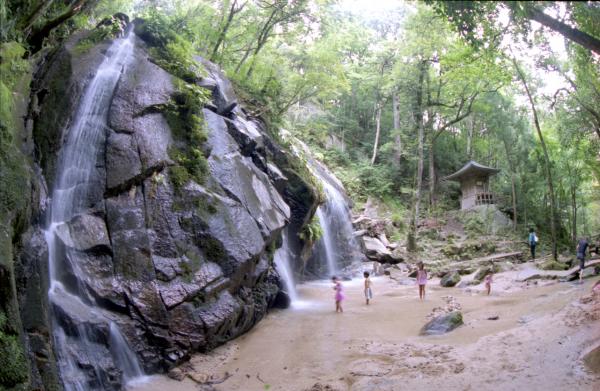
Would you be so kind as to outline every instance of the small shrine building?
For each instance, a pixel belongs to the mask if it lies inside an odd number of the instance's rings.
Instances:
[[[460,182],[462,195],[461,200],[461,210],[469,209],[477,205],[494,204],[495,200],[489,186],[489,177],[496,174],[501,170],[494,168],[488,167],[471,160],[467,163],[458,171],[442,179],[451,180]]]

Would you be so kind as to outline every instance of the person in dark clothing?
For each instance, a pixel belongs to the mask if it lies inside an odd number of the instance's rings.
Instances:
[[[580,266],[579,277],[580,282],[582,282],[583,276],[583,272],[585,265],[585,255],[589,245],[587,238],[583,237],[579,241],[577,245],[577,254],[576,256],[579,261]]]
[[[538,242],[538,239],[534,229],[530,227],[528,239],[528,243],[530,247],[531,257],[533,259],[535,259],[535,249]]]

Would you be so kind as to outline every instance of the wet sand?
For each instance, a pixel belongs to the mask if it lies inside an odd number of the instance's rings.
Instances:
[[[313,282],[301,285],[299,291],[302,302],[292,309],[273,311],[250,332],[206,355],[195,355],[187,366],[188,375],[199,381],[222,378],[226,373],[231,376],[213,388],[220,391],[284,390],[289,391],[310,390],[316,383],[334,390],[429,390],[440,386],[453,390],[600,390],[600,377],[591,373],[582,364],[581,353],[592,344],[600,342],[600,320],[596,317],[590,320],[581,315],[579,299],[588,294],[597,277],[581,285],[569,283],[549,283],[543,286],[533,285],[517,291],[493,291],[491,296],[484,295],[477,286],[468,290],[456,288],[441,288],[435,279],[428,284],[426,301],[420,301],[415,285],[401,285],[387,277],[375,277],[373,281],[374,299],[369,306],[365,305],[361,279],[345,282],[344,314],[334,313],[333,291],[329,282]],[[419,332],[433,308],[445,305],[444,296],[452,295],[461,306],[465,325],[443,336],[419,336]],[[128,389],[135,391],[185,391],[198,390],[198,384],[189,378],[179,382],[164,376],[152,376],[148,382]],[[498,320],[487,320],[492,316],[498,316]]]

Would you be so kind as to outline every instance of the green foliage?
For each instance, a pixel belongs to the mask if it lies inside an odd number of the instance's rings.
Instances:
[[[6,328],[7,318],[5,313],[0,310],[0,385],[7,387],[13,387],[26,382],[28,379],[28,367],[26,358],[21,346],[18,336],[7,333]]]
[[[75,50],[80,53],[85,53],[97,44],[105,40],[115,38],[120,36],[124,33],[125,27],[124,23],[121,19],[111,16],[106,18],[103,22],[91,31],[88,36],[80,40],[75,47]]]
[[[0,45],[0,168],[0,217],[10,212],[16,212],[22,209],[26,201],[22,194],[22,190],[27,186],[28,173],[25,167],[25,159],[18,149],[15,143],[19,136],[14,132],[18,129],[15,116],[17,100],[19,95],[27,94],[28,90],[20,91],[19,81],[30,72],[29,63],[22,58],[25,52],[24,47],[16,42],[5,42]]]
[[[208,236],[204,237],[200,237],[198,245],[203,251],[207,259],[219,263],[225,256],[225,250],[220,242],[214,238]]]
[[[169,156],[179,165],[171,168],[171,181],[179,192],[188,180],[192,179],[202,185],[208,173],[208,164],[202,148],[207,139],[206,125],[203,117],[202,110],[205,103],[210,99],[206,90],[179,80],[176,84],[177,90],[171,103],[163,108],[168,123],[175,136],[183,140],[184,144],[179,148],[173,147],[169,148]]]
[[[310,222],[304,225],[298,235],[300,239],[306,242],[311,244],[316,242],[322,237],[323,233],[318,216],[314,214]]]
[[[182,166],[177,165],[169,167],[169,177],[174,187],[177,192],[181,192],[183,188],[191,179],[191,177],[187,170]]]
[[[194,51],[193,44],[189,41],[190,32],[186,24],[182,24],[180,18],[173,16],[152,9],[143,15],[142,20],[135,24],[135,32],[151,46],[151,52],[157,64],[174,75],[189,83],[193,83],[205,75],[204,69],[193,59]]]
[[[481,217],[481,215],[477,213],[469,213],[465,215],[464,222],[464,227],[466,232],[468,236],[476,238],[484,234],[486,230],[485,223]]]

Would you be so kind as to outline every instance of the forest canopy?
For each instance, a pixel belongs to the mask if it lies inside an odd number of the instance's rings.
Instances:
[[[600,228],[600,6],[597,2],[507,2],[468,1],[382,2],[315,0],[260,0],[131,1],[125,0],[5,1],[0,4],[1,73],[0,92],[2,99],[0,134],[3,173],[15,171],[13,157],[17,150],[12,113],[14,91],[24,88],[18,81],[31,75],[32,65],[78,31],[104,29],[93,36],[95,40],[110,39],[119,31],[108,29],[100,22],[118,13],[141,19],[162,36],[161,51],[183,79],[194,54],[218,64],[234,82],[245,105],[266,121],[275,137],[281,127],[309,145],[313,153],[335,171],[359,206],[371,196],[388,206],[399,223],[397,235],[405,235],[413,246],[419,221],[458,207],[459,190],[456,184],[442,180],[470,160],[502,169],[491,183],[499,207],[511,217],[518,233],[534,226],[553,239],[553,251],[570,246],[580,234],[599,234]]]

